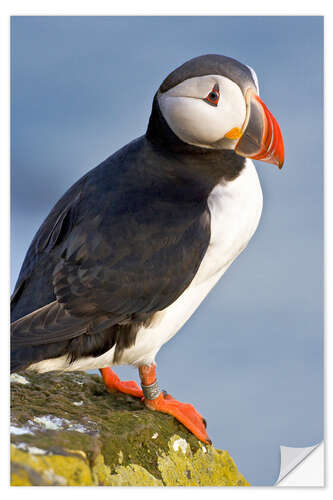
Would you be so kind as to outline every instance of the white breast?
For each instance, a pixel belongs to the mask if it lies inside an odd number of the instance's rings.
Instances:
[[[226,269],[248,244],[258,225],[261,214],[263,201],[261,188],[256,170],[252,162],[248,159],[246,166],[239,177],[234,181],[218,185],[212,192],[208,200],[209,207],[211,214],[211,238],[209,247],[193,283],[195,285],[203,282]]]
[[[233,181],[226,183],[222,183],[213,190],[208,200],[209,207],[211,214],[211,237],[209,246],[195,278],[182,295],[170,306],[155,315],[152,324],[147,328],[141,328],[137,335],[135,346],[125,350],[118,364],[130,364],[136,366],[153,362],[156,354],[162,345],[170,339],[186,322],[233,261],[246,246],[258,226],[262,209],[262,193],[256,170],[251,160],[247,160],[246,165],[239,177]],[[112,364],[114,348],[96,358],[91,357],[76,361],[69,366],[65,357],[38,363],[38,371],[54,369],[71,370],[81,370],[101,368]]]

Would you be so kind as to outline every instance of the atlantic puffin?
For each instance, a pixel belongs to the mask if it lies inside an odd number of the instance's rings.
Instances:
[[[203,417],[189,404],[181,403],[160,389],[157,383],[155,357],[162,345],[177,333],[247,244],[257,228],[262,210],[262,190],[252,158],[283,167],[284,147],[279,124],[259,96],[258,79],[252,68],[226,56],[210,54],[191,59],[170,73],[156,92],[146,133],[123,147],[77,181],[56,204],[37,232],[27,252],[11,301],[11,371],[34,370],[38,372],[99,369],[108,391],[120,391],[140,398],[149,409],[171,414],[203,442],[210,442]],[[110,367],[117,365],[131,365],[138,368],[142,387],[133,381],[121,381]]]

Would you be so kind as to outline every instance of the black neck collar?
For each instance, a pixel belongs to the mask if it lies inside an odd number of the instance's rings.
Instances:
[[[146,134],[147,141],[164,156],[174,157],[175,163],[175,168],[181,177],[190,177],[192,182],[200,184],[205,193],[209,194],[214,187],[220,182],[224,180],[226,182],[231,181],[237,178],[245,165],[245,158],[238,155],[231,150],[222,150],[203,148],[185,143],[178,138],[170,128],[163,116],[160,109],[156,95],[155,95],[150,118]]]

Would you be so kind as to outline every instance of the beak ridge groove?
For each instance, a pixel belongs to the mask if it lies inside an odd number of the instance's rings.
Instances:
[[[264,103],[254,91],[249,90],[246,96],[248,103],[248,108],[247,117],[243,133],[235,148],[236,153],[249,158],[277,165],[281,170],[284,160],[284,146],[281,131],[277,121]]]

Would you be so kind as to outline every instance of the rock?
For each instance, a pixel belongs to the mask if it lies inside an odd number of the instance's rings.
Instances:
[[[171,416],[148,410],[139,399],[120,393],[108,394],[100,377],[80,372],[63,373],[52,372],[45,374],[15,374],[11,376],[11,485],[16,486],[39,485],[60,485],[79,486],[98,485],[121,486],[245,486],[249,484],[240,473],[227,451],[221,451],[200,442]]]

